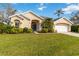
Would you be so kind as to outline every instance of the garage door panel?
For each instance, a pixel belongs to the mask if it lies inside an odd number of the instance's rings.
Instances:
[[[56,25],[55,27],[56,31],[60,33],[61,32],[68,32],[68,26],[66,25]]]

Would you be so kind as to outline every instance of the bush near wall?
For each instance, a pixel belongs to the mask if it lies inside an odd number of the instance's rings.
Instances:
[[[26,26],[23,30],[24,33],[32,33],[33,31],[33,29],[32,28],[28,29]]]
[[[33,31],[31,28],[27,30],[27,33],[32,33]]]
[[[42,28],[42,32],[41,30],[42,33],[47,33],[48,31],[48,29],[46,28]]]
[[[27,33],[28,28],[26,26],[23,30],[23,32]]]
[[[2,23],[0,23],[0,33],[4,33],[6,29],[6,26],[8,26]]]
[[[79,32],[79,25],[72,25],[71,27],[71,31],[74,32]]]
[[[15,28],[15,27],[11,29],[11,34],[23,33],[23,29],[21,28]]]
[[[4,33],[11,34],[24,33],[32,33],[34,31],[31,29],[23,28],[25,29],[21,28],[16,28],[12,26],[3,24],[4,23],[0,23],[0,34]]]
[[[49,33],[53,33],[54,31],[53,27],[52,29],[49,29],[48,31]]]
[[[5,33],[11,34],[13,32],[11,30],[13,27],[9,25],[3,25],[5,26],[4,30],[4,34]]]

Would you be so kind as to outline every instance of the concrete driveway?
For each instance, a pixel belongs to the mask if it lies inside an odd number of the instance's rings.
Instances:
[[[61,33],[64,34],[72,36],[79,37],[79,33],[69,32],[65,33]]]

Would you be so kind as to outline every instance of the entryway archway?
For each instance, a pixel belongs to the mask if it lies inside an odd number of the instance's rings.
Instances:
[[[33,31],[37,31],[39,27],[39,21],[37,20],[32,20],[31,25],[31,29],[32,27]]]

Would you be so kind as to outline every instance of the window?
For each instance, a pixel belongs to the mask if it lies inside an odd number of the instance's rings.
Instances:
[[[19,28],[20,22],[19,20],[15,20],[15,27],[18,28]]]

